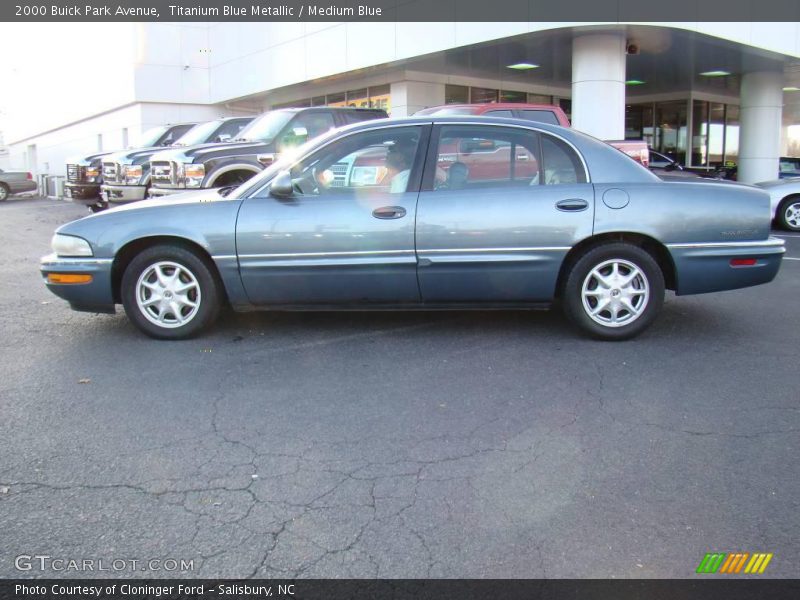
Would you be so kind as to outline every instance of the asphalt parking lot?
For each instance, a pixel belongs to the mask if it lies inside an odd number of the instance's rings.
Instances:
[[[78,314],[46,290],[36,270],[55,226],[87,213],[82,207],[50,200],[13,199],[1,205],[0,300],[0,576],[271,577],[691,577],[704,554],[711,551],[773,552],[767,575],[794,578],[800,570],[800,399],[798,373],[800,354],[800,235],[786,235],[788,254],[777,280],[767,286],[697,297],[668,297],[659,321],[639,339],[623,343],[600,343],[581,338],[557,312],[503,312],[227,314],[209,336],[186,342],[157,342],[140,335],[123,315]],[[75,572],[14,568],[18,555],[42,555],[69,560],[194,560],[192,571]]]

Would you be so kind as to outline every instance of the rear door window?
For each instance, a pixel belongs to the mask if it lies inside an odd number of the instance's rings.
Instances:
[[[556,125],[559,125],[558,119],[553,111],[547,110],[524,109],[519,111],[521,118],[532,121]]]

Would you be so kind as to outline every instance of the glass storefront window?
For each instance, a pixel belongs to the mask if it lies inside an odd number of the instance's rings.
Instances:
[[[693,103],[692,126],[692,136],[691,141],[692,145],[690,166],[708,166],[708,102],[695,100]]]
[[[724,157],[725,135],[725,105],[722,103],[710,103],[708,131],[708,162],[709,166],[715,166],[722,165]]]
[[[540,104],[553,105],[553,97],[549,95],[529,93],[527,95],[527,102],[531,104]]]
[[[383,109],[389,112],[390,110],[390,85],[386,84],[386,85],[370,87],[369,90],[369,103],[370,107]]]
[[[362,89],[354,90],[346,92],[347,102],[347,107],[366,108],[369,106],[369,97],[367,87]]]
[[[470,102],[474,104],[477,103],[489,103],[498,101],[498,90],[496,89],[474,87],[470,87]]]
[[[501,90],[499,96],[500,102],[509,103],[525,103],[527,100],[527,92],[522,92],[506,90]]]
[[[739,115],[740,111],[739,106],[733,105],[728,105],[726,112],[725,147],[724,159],[727,166],[732,166],[738,163],[739,141]]]
[[[674,101],[655,104],[655,127],[653,148],[677,160],[682,164],[686,164],[687,140],[687,101]]]
[[[469,103],[469,89],[467,86],[449,85],[449,84],[445,86],[445,104],[452,104],[456,103],[461,104]]]

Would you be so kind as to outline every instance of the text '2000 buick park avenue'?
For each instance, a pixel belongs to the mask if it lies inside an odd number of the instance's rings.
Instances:
[[[370,121],[327,133],[279,159],[255,178],[228,192],[203,190],[115,209],[61,226],[52,240],[54,253],[42,259],[41,271],[49,289],[79,310],[111,313],[120,302],[131,320],[144,332],[156,338],[175,339],[195,335],[212,323],[225,303],[236,309],[325,309],[544,308],[559,300],[569,318],[591,337],[624,340],[641,332],[655,320],[668,288],[680,295],[721,291],[767,283],[775,277],[782,262],[783,241],[769,237],[771,213],[767,194],[749,186],[663,181],[606,143],[563,127],[511,119],[429,116],[416,118]]]

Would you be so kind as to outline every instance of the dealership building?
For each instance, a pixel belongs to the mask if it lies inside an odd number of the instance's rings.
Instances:
[[[41,78],[53,93],[45,116],[6,126],[7,164],[41,174],[64,175],[64,164],[70,156],[130,147],[142,131],[161,124],[263,112],[277,107],[330,105],[383,107],[393,116],[405,116],[432,105],[471,102],[520,102],[557,104],[566,110],[575,128],[605,140],[646,139],[651,147],[695,168],[737,163],[740,181],[753,182],[777,178],[779,156],[800,154],[800,23],[776,23],[489,23],[433,22],[225,23],[144,23],[80,25],[88,32],[98,32],[78,42],[95,50],[87,64],[75,63],[75,56],[51,57],[52,78]],[[37,102],[35,86],[15,86],[14,95],[24,102]]]

